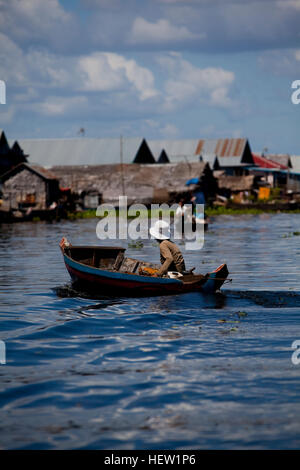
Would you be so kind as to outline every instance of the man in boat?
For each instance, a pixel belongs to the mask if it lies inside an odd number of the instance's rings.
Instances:
[[[159,242],[160,246],[160,260],[162,265],[158,272],[153,275],[156,277],[161,277],[169,271],[176,271],[180,273],[185,272],[185,263],[181,252],[176,244],[170,240],[170,227],[167,222],[162,220],[158,220],[149,230],[150,234]]]

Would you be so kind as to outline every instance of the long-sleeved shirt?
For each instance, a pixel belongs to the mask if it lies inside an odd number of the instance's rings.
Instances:
[[[172,270],[176,271],[181,272],[185,271],[185,263],[181,252],[175,243],[169,240],[163,240],[160,244],[160,259],[162,265],[157,274],[159,276],[164,275],[168,270]]]

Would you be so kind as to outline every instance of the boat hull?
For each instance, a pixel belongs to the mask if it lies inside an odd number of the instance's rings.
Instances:
[[[195,291],[206,293],[212,293],[219,289],[228,275],[227,265],[223,264],[208,276],[207,281],[202,279],[197,282],[186,282],[176,279],[142,276],[137,274],[114,272],[85,265],[71,258],[64,253],[64,261],[67,269],[74,284],[82,289],[94,292],[107,294],[117,296],[123,295],[130,296],[145,296],[160,295],[177,294]]]

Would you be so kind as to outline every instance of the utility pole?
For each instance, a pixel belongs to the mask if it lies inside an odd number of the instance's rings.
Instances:
[[[125,196],[125,190],[124,175],[123,158],[123,139],[121,134],[120,139],[120,156],[121,170],[121,174],[122,192],[122,196]]]
[[[127,199],[125,195],[124,169],[123,164],[123,139],[121,134],[120,136],[120,158],[121,174],[122,196],[121,198],[119,195],[119,217],[118,221],[119,225],[119,234],[120,238],[127,237]]]
[[[289,162],[288,160],[287,172],[287,176],[286,187],[288,191],[290,188],[290,171]],[[289,158],[290,160],[290,157]]]
[[[184,155],[184,158],[189,169],[189,173],[191,177],[192,174],[192,169],[190,164],[186,155]]]

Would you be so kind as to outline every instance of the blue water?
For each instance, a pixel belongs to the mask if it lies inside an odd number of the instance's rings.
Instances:
[[[95,220],[54,223],[24,223],[0,226],[0,338],[6,345],[6,364],[0,364],[0,448],[5,449],[262,449],[291,449],[300,447],[300,365],[292,363],[292,342],[300,338],[300,236],[292,234],[300,229],[300,215],[277,214],[258,216],[220,216],[212,220],[205,237],[204,250],[187,252],[181,244],[187,265],[204,274],[227,261],[232,282],[224,285],[221,293],[214,295],[189,294],[148,298],[90,297],[72,290],[58,245],[61,236],[66,235],[73,244],[97,244]],[[128,256],[159,262],[159,248],[151,241],[145,241],[143,249],[128,248]]]

